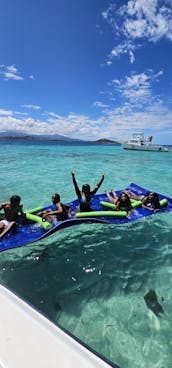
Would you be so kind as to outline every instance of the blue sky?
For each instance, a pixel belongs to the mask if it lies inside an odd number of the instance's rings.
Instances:
[[[126,140],[132,132],[143,130],[146,135],[153,134],[155,143],[161,143],[172,144],[172,0],[145,0],[115,1],[95,0],[34,0],[1,0],[0,5],[0,131],[18,131],[28,134],[59,134],[74,138],[93,140],[103,138],[108,138],[118,140]]]

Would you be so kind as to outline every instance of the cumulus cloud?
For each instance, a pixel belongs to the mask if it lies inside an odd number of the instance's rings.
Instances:
[[[158,81],[159,77],[163,75],[163,70],[161,70],[157,73],[153,73],[153,72],[154,71],[150,70],[148,72],[144,73],[144,72],[139,74],[135,73],[134,73],[130,76],[126,76],[125,78],[120,80],[116,79],[115,78],[112,82],[116,91],[120,93],[122,97],[129,101],[129,103],[133,105],[140,104],[147,104],[148,107],[154,100],[157,100],[157,96],[153,96],[152,89],[153,83]]]
[[[110,55],[110,58],[119,56],[126,53],[129,55],[130,61],[132,64],[134,61],[134,50],[141,46],[144,40],[155,43],[161,40],[161,39],[165,39],[171,42],[172,40],[172,4],[171,0],[164,0],[166,1],[158,0],[130,0],[125,4],[119,7],[115,4],[111,4],[107,10],[103,12],[103,17],[110,23],[117,39],[122,38],[123,39],[122,43],[121,41],[115,46]]]
[[[21,74],[15,66],[16,65],[8,65],[10,66],[1,65],[0,68],[0,74],[2,74],[3,75],[5,80],[17,80],[17,81],[25,79],[19,74]]]
[[[52,135],[56,134],[63,135],[73,138],[79,138],[85,140],[95,140],[101,138],[107,138],[121,141],[126,139],[130,134],[132,129],[134,131],[141,128],[147,130],[150,128],[156,132],[163,130],[165,134],[171,134],[171,130],[172,112],[159,101],[151,104],[140,111],[133,108],[131,103],[126,103],[121,106],[106,110],[100,117],[93,119],[86,115],[76,114],[72,112],[65,116],[58,115],[52,112],[48,114],[46,119],[26,117],[21,115],[20,117],[15,115],[15,111],[0,110],[0,121],[1,131],[7,132],[12,130],[17,132],[21,132],[28,135],[30,134],[39,135]],[[145,76],[136,76],[135,79],[126,79],[126,86],[133,86],[138,85],[141,83],[148,83]]]

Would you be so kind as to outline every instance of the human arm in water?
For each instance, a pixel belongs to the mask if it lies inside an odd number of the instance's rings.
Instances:
[[[102,173],[101,176],[102,176],[100,180],[96,185],[94,189],[91,191],[91,195],[94,195],[97,191],[101,185],[104,179],[104,173]]]
[[[71,172],[71,173],[74,186],[76,194],[77,194],[78,198],[81,198],[81,192],[79,188],[75,177],[75,173],[73,169]]]

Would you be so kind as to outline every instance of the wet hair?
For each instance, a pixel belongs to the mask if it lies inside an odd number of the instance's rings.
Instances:
[[[19,204],[21,200],[21,197],[18,195],[14,195],[10,198],[10,202],[11,206],[15,206]]]
[[[57,203],[60,202],[60,195],[57,193],[56,193],[52,195],[52,200],[55,205]]]
[[[89,194],[90,192],[90,185],[88,184],[84,184],[82,187],[82,192],[86,193],[84,194]]]
[[[126,207],[127,210],[131,210],[132,209],[132,205],[131,204],[130,199],[127,193],[123,192],[120,193],[122,194],[120,194],[117,202],[117,206],[118,208],[122,207]],[[125,199],[123,202],[122,198],[122,195],[125,195]]]
[[[152,194],[151,203],[154,207],[155,208],[159,209],[160,208],[160,204],[158,196],[159,195],[155,192],[149,192],[148,196],[149,198],[150,194]]]

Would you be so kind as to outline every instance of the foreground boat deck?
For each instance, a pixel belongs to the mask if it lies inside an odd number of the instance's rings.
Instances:
[[[118,366],[109,364],[77,341],[51,322],[14,294],[4,287],[0,285],[0,363],[0,368],[46,368],[48,367],[55,368],[59,367],[64,368],[94,368],[101,368],[116,367]]]

